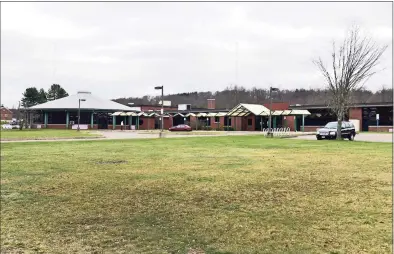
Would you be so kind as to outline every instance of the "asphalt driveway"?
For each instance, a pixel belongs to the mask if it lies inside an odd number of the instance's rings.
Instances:
[[[360,133],[355,136],[355,141],[359,141],[376,142],[393,142],[393,137],[392,133]],[[294,139],[316,140],[316,136],[314,135],[309,135],[307,136],[302,136],[294,137]]]

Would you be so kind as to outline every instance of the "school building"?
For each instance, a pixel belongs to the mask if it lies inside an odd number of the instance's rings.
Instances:
[[[80,129],[107,129],[112,130],[121,128],[122,121],[125,129],[132,130],[161,129],[161,105],[138,105],[128,106],[109,100],[105,100],[95,97],[89,92],[78,92],[77,94],[31,107],[29,110],[35,111],[39,116],[34,123],[42,128],[75,129],[78,121],[78,111],[80,111]],[[225,130],[248,131],[261,131],[269,126],[270,104],[255,104],[241,103],[231,109],[216,109],[214,99],[208,99],[207,108],[177,107],[164,106],[163,119],[163,128],[167,129],[175,125],[186,124],[197,130]],[[291,105],[285,102],[272,103],[272,128],[288,128],[292,131],[314,131],[329,122],[338,120],[327,105]],[[392,115],[393,105],[389,103],[379,104],[361,104],[353,105],[349,110],[344,120],[350,120],[356,123],[360,131],[392,131]],[[375,119],[378,115],[379,120]]]

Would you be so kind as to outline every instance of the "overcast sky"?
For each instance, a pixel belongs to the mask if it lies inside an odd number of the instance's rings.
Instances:
[[[356,23],[380,44],[388,44],[389,48],[384,55],[379,68],[384,69],[366,83],[366,87],[373,90],[380,89],[382,85],[392,87],[392,3],[355,2],[351,3],[278,3],[86,3],[3,3],[1,9],[1,102],[8,107],[16,106],[26,88],[32,86],[47,89],[55,82],[64,87],[70,95],[80,90],[87,90],[102,98],[111,98],[160,94],[152,88],[156,85],[163,84],[167,93],[220,90],[231,84],[238,84],[248,88],[253,87],[266,88],[273,84],[283,89],[324,87],[323,79],[311,60],[319,56],[329,61],[332,40],[342,40],[347,28]]]

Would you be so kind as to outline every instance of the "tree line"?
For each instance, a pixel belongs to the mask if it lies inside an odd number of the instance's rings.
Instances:
[[[248,89],[242,86],[232,85],[221,91],[211,92],[197,92],[181,93],[164,95],[164,100],[170,100],[173,106],[180,104],[190,104],[195,108],[207,108],[207,99],[215,98],[216,103],[216,108],[230,109],[240,103],[263,104],[269,103],[269,89],[254,88]],[[272,93],[272,98],[273,102],[286,102],[292,104],[330,104],[330,89],[301,89],[285,89]],[[352,91],[351,103],[364,103],[393,102],[393,89],[381,85],[381,89],[375,92],[362,88]],[[128,97],[113,99],[117,102],[126,105],[133,103],[136,105],[158,105],[161,99],[160,96],[146,96],[140,97]]]
[[[27,111],[26,108],[30,107],[50,101],[62,98],[68,96],[68,93],[58,84],[52,84],[50,88],[46,91],[42,88],[38,89],[35,87],[30,87],[25,90],[22,95],[21,102],[18,107],[16,118],[19,120],[23,120],[23,123],[20,123],[20,129],[24,127],[26,128],[31,125],[35,118],[40,116],[36,113]],[[22,111],[21,109],[22,106]]]
[[[27,108],[36,105],[44,103],[48,101],[50,101],[62,98],[68,96],[68,93],[58,84],[52,84],[50,88],[49,88],[47,92],[42,88],[40,89],[35,88],[37,87],[28,87],[22,95],[21,104],[22,107]]]

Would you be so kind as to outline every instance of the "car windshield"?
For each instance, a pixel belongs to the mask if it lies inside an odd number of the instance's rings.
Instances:
[[[327,124],[326,123],[325,128],[337,128],[337,122],[331,122]]]

